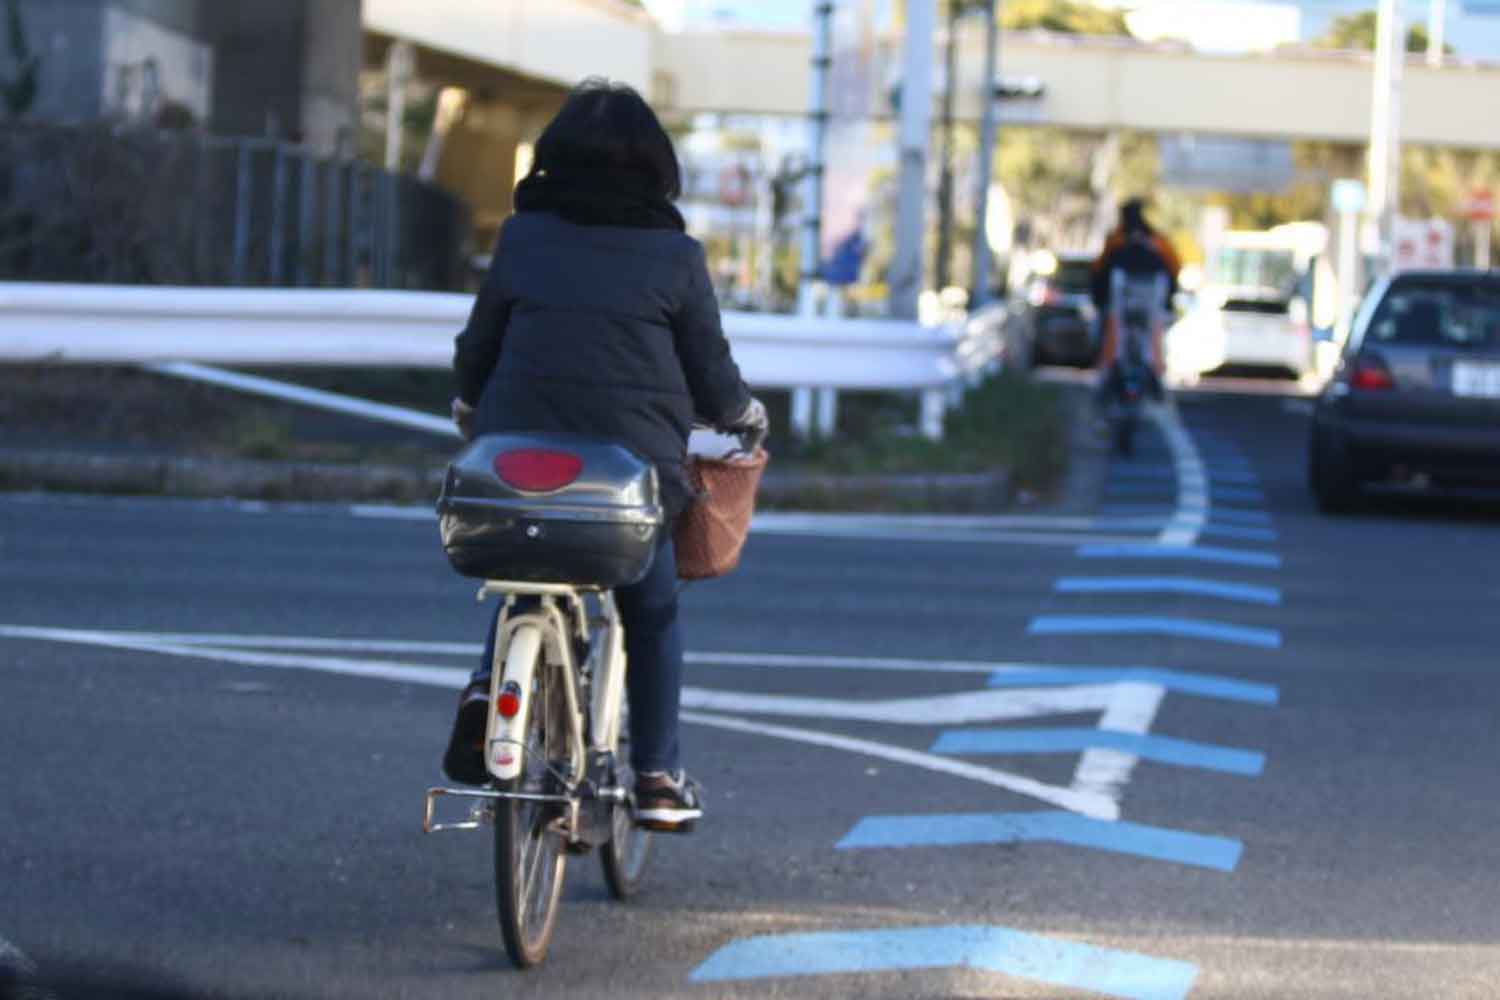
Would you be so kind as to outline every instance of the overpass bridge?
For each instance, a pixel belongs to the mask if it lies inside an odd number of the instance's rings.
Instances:
[[[665,114],[682,118],[701,111],[793,117],[805,113],[810,84],[810,38],[806,33],[735,30],[664,32],[638,8],[621,0],[364,0],[367,60],[377,59],[392,39],[414,44],[422,71],[466,87],[485,110],[483,129],[514,143],[551,115],[566,88],[588,75],[608,76],[636,86]],[[1363,143],[1369,131],[1372,61],[1366,53],[1297,49],[1247,55],[1206,54],[1180,46],[1102,37],[1008,32],[1003,34],[1001,63],[1006,76],[1035,76],[1047,86],[1043,98],[1004,111],[1013,124],[1042,124],[1087,131],[1118,130]],[[1404,143],[1474,149],[1500,149],[1500,123],[1481,96],[1500,91],[1500,65],[1449,61],[1435,68],[1416,56],[1406,65],[1402,114]],[[977,30],[959,44],[959,118],[977,119],[983,57]],[[900,38],[886,37],[876,43],[875,65],[895,65]]]
[[[1158,133],[1191,133],[1267,139],[1304,139],[1363,144],[1369,134],[1373,68],[1371,54],[1302,48],[1250,55],[1207,54],[1176,46],[1094,36],[1007,32],[1002,34],[1001,63],[1006,77],[1035,77],[1046,86],[1041,99],[1003,106],[1002,120],[1090,131],[1131,130]],[[727,31],[656,36],[653,48],[653,69],[660,97],[677,113],[725,111],[772,115],[804,114],[809,87],[811,39],[804,34]],[[1500,89],[1500,64],[1449,62],[1434,69],[1419,56],[1408,59],[1403,81],[1402,138],[1405,143],[1475,149],[1500,149],[1500,123],[1482,96]],[[984,57],[979,38],[960,42],[957,106],[959,118],[978,119]],[[893,51],[899,39],[884,39],[880,46]]]

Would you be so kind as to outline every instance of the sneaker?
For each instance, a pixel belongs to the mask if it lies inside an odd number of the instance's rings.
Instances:
[[[644,772],[637,777],[635,788],[635,821],[640,826],[654,831],[688,833],[693,829],[695,821],[703,815],[697,783],[687,777],[683,770],[674,773],[662,772]]]
[[[443,773],[453,782],[472,785],[484,785],[490,780],[484,761],[484,743],[490,694],[490,685],[487,679],[482,682],[471,682],[461,693],[458,709],[442,765]]]

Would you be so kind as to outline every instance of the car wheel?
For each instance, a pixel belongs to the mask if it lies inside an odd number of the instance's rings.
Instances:
[[[1309,485],[1320,511],[1326,514],[1348,513],[1357,507],[1360,498],[1360,487],[1353,460],[1347,447],[1332,433],[1315,425],[1309,451]]]

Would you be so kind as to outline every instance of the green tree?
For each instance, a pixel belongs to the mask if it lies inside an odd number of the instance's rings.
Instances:
[[[1084,0],[1007,0],[1001,7],[1001,24],[1007,30],[1027,30],[1038,29],[1062,33],[1075,34],[1129,36],[1123,9],[1099,6]]]
[[[1350,50],[1374,50],[1376,46],[1377,20],[1377,11],[1370,10],[1341,16],[1335,19],[1324,34],[1313,40],[1312,45],[1322,48]],[[1410,27],[1406,34],[1406,51],[1411,52],[1426,52],[1429,40],[1425,26],[1418,24]],[[1453,52],[1452,47],[1444,45],[1445,52]]]
[[[14,73],[0,76],[0,96],[10,117],[15,118],[26,114],[33,105],[38,90],[39,58],[31,51],[27,41],[18,0],[6,0],[7,34],[11,58],[16,68]]]

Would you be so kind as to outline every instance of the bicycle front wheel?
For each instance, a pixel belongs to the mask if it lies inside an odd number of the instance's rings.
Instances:
[[[526,969],[544,960],[556,922],[566,866],[563,834],[559,827],[566,812],[561,804],[501,798],[496,814],[494,863],[498,916],[506,951],[515,965]],[[543,652],[537,651],[525,736],[524,766],[521,775],[506,784],[504,790],[536,794],[560,794],[564,789],[555,769],[567,766],[567,709],[558,666],[546,663]]]

